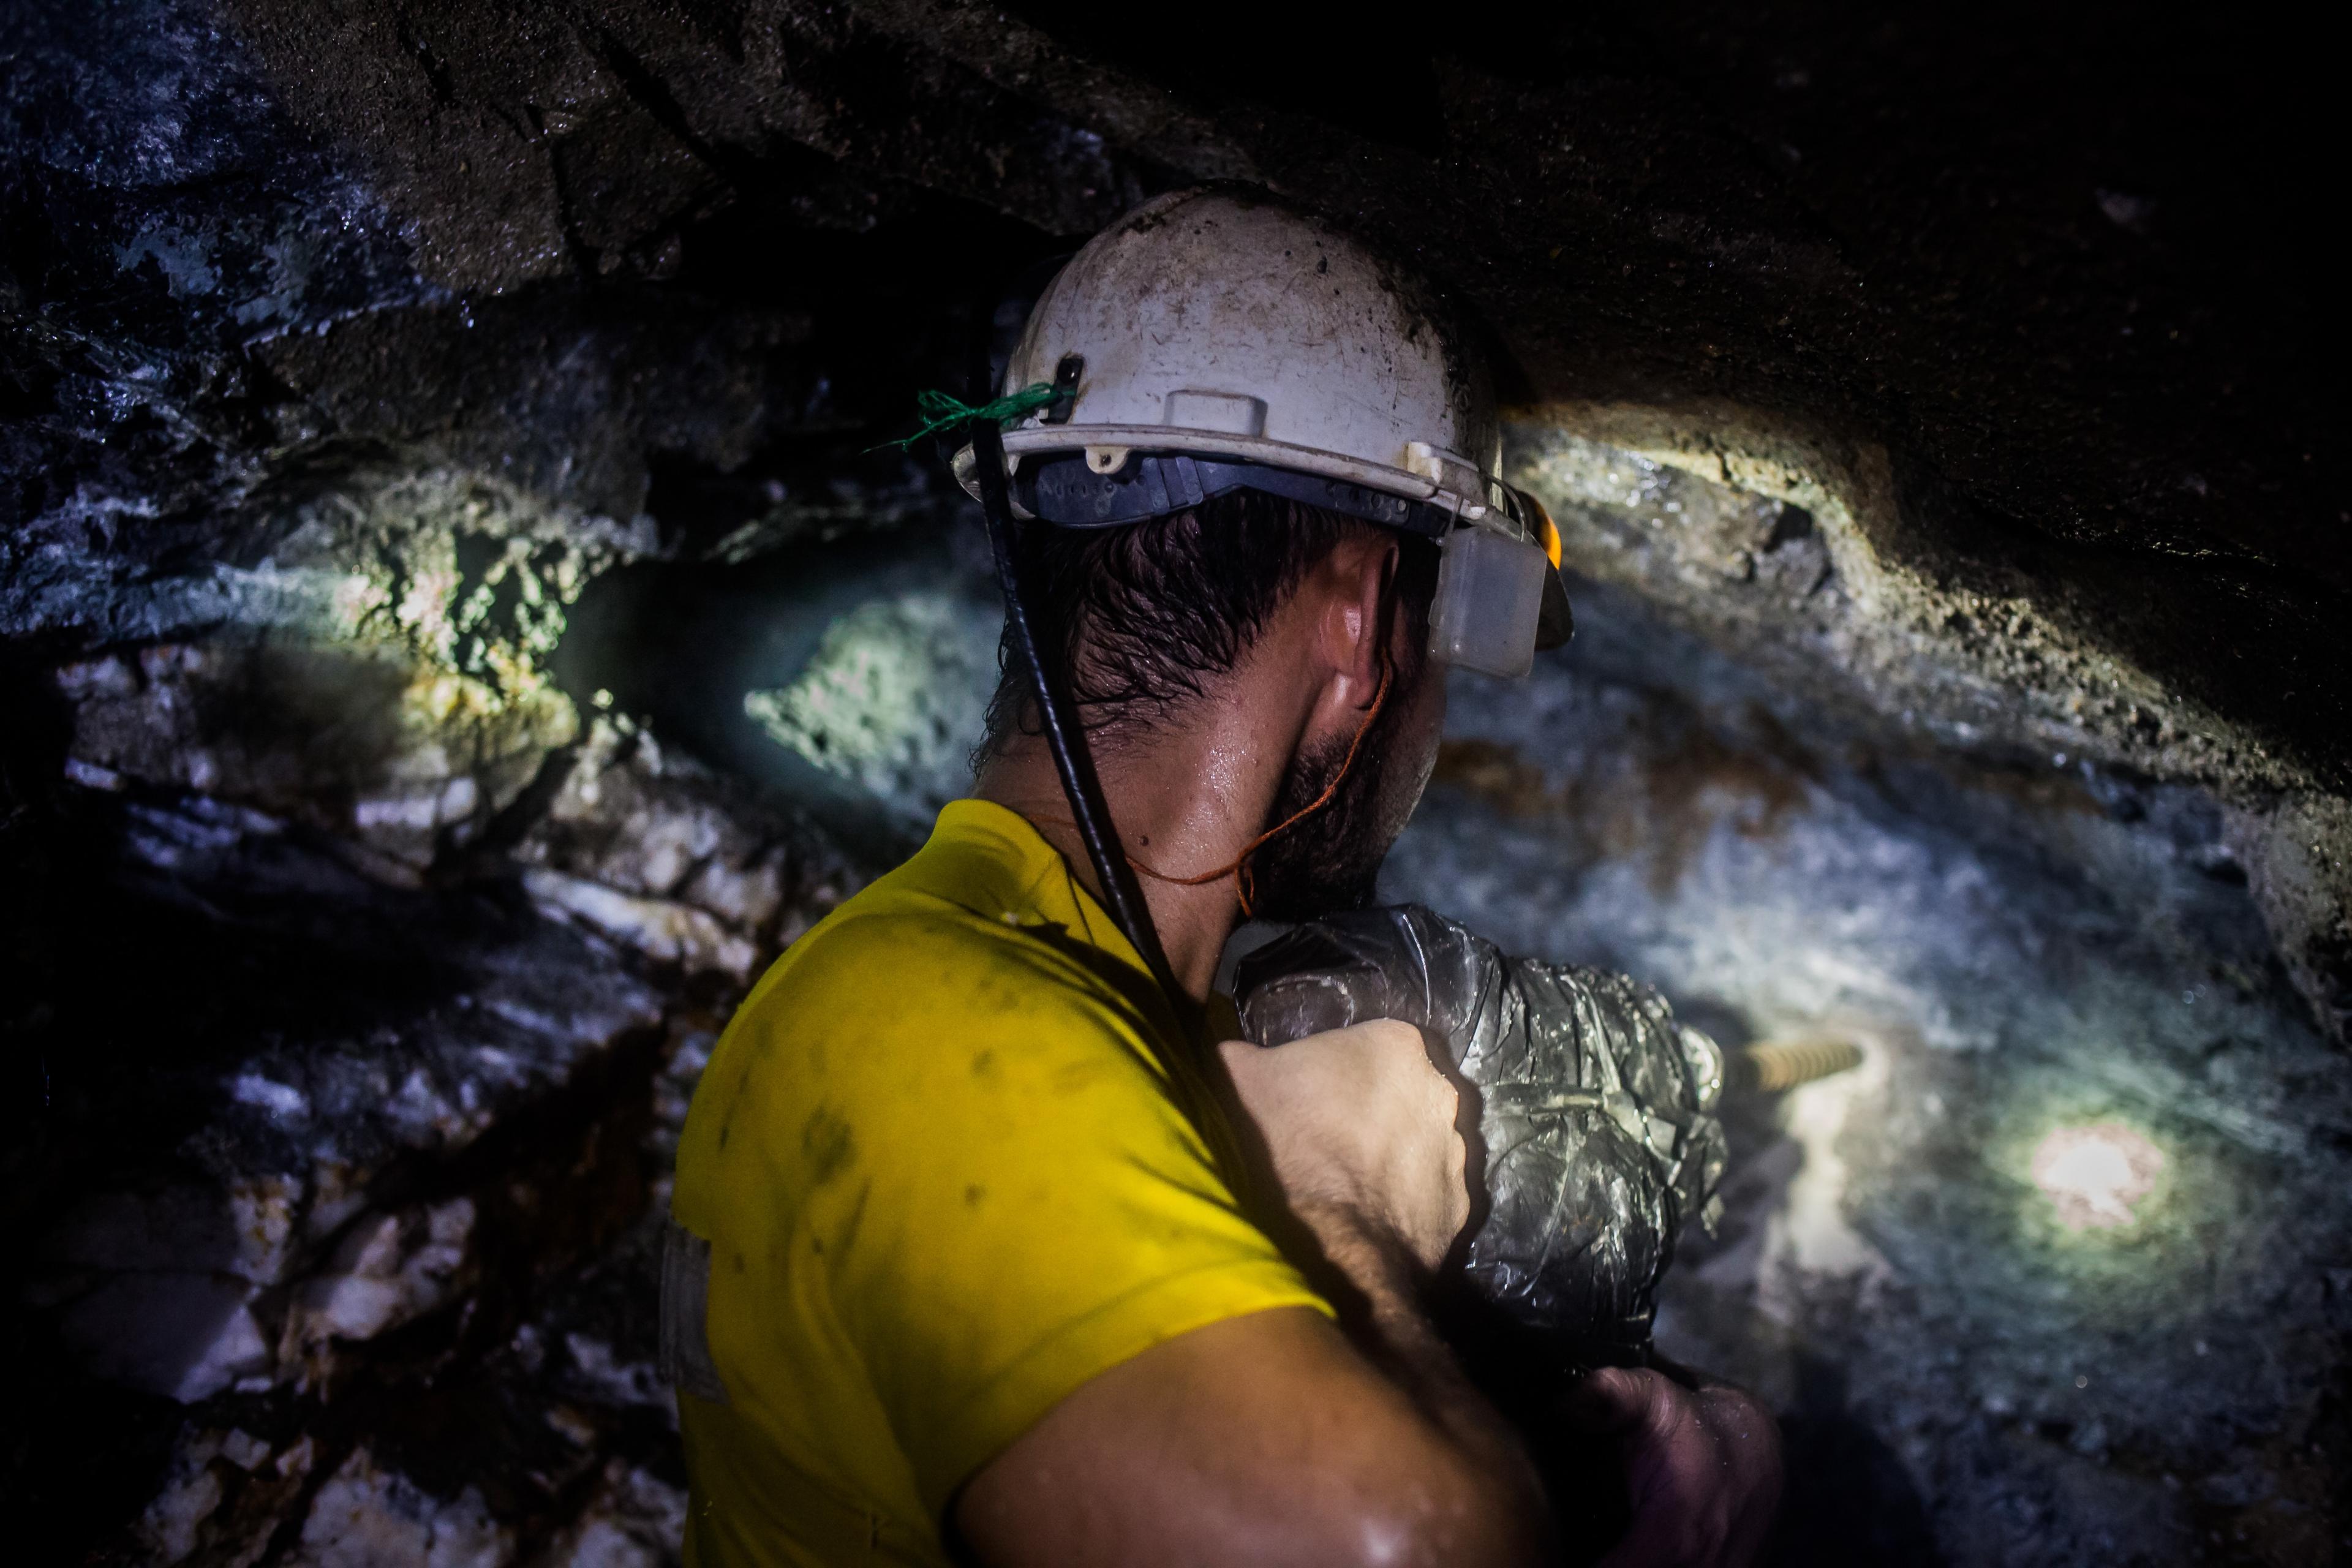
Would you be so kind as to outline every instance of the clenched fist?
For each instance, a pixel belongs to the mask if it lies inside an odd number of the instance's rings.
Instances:
[[[1457,1125],[1459,1104],[1456,1088],[1433,1067],[1420,1031],[1408,1024],[1376,1020],[1311,1036],[1270,1049],[1234,1040],[1219,1047],[1241,1104],[1259,1130],[1282,1189],[1294,1212],[1328,1245],[1327,1227],[1377,1227],[1427,1269],[1442,1260],[1467,1221],[1466,1147]]]

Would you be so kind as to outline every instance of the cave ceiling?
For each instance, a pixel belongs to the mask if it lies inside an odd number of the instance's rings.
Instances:
[[[1328,208],[1452,286],[1511,351],[1528,402],[1729,403],[1790,419],[1833,442],[1884,446],[1923,497],[1879,544],[1910,571],[2026,603],[2103,638],[2313,776],[2340,783],[2348,753],[2336,620],[2352,580],[2341,542],[2340,396],[2326,369],[2331,286],[2297,262],[2315,218],[2298,177],[2294,113],[2247,123],[2231,73],[2275,69],[2263,37],[2218,20],[1958,15],[1873,41],[1826,8],[1672,6],[1629,16],[1454,12],[1433,49],[1403,48],[1412,21],[1268,33],[1240,5],[1197,8],[1180,37],[1082,5],[884,5],[230,7],[304,127],[364,162],[427,279],[456,291],[505,294],[537,283],[662,277],[698,223],[726,206],[867,223],[895,205],[943,200],[994,210],[1066,247],[1152,191],[1206,178],[1247,180]],[[940,237],[929,266],[958,279],[990,269],[986,239]]]
[[[1265,29],[1245,7],[1209,5],[1181,31],[1065,4],[333,5],[228,0],[216,14],[195,5],[19,6],[8,224],[12,632],[84,647],[220,613],[218,572],[269,562],[319,494],[421,468],[490,491],[603,561],[761,547],[759,489],[856,456],[900,424],[913,387],[970,384],[975,321],[1006,284],[1152,192],[1208,178],[1249,181],[1317,205],[1401,251],[1446,286],[1508,353],[1520,473],[1544,488],[1546,443],[1564,433],[1801,503],[1819,514],[1850,605],[1807,646],[1799,614],[1749,613],[1740,637],[1844,701],[1959,745],[2075,755],[2218,788],[2245,809],[2270,908],[2321,1006],[2334,1006],[2352,726],[2347,720],[2340,301],[2318,264],[2315,112],[2260,29],[2227,17],[1952,12],[1874,30],[1827,6],[1486,9],[1331,28]],[[1711,584],[1675,606],[1689,625],[1740,623]],[[867,457],[863,472],[918,507],[929,482]],[[121,581],[113,595],[76,591],[84,566]]]

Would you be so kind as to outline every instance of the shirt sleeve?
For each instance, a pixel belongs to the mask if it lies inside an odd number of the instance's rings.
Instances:
[[[943,921],[892,920],[888,941],[844,941],[799,998],[797,1026],[814,1042],[796,1137],[813,1185],[805,1222],[841,1326],[860,1356],[935,1519],[965,1479],[1082,1384],[1154,1345],[1214,1321],[1285,1305],[1330,1310],[1242,1210],[1132,1015],[1108,988],[1050,948]]]

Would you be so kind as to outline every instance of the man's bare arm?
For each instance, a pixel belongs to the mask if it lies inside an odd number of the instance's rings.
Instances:
[[[979,1473],[961,1493],[955,1517],[967,1546],[991,1568],[1178,1563],[1515,1565],[1542,1561],[1547,1521],[1515,1449],[1498,1466],[1487,1442],[1462,1440],[1463,1410],[1433,1418],[1402,1385],[1377,1372],[1326,1318],[1307,1309],[1279,1309],[1219,1322],[1166,1342],[1087,1384]]]
[[[1313,1037],[1271,1051],[1226,1047],[1236,1092],[1262,1134],[1291,1207],[1364,1300],[1360,1344],[1310,1310],[1270,1310],[1211,1325],[1164,1343],[1084,1385],[977,1475],[959,1498],[955,1520],[969,1547],[993,1568],[1195,1563],[1516,1565],[1549,1561],[1553,1531],[1540,1487],[1517,1439],[1464,1377],[1417,1303],[1417,1285],[1459,1232],[1468,1212],[1453,1089],[1430,1068],[1416,1031],[1383,1023]]]

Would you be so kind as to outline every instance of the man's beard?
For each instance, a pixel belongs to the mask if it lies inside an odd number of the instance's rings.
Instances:
[[[1383,792],[1399,732],[1408,720],[1412,683],[1423,670],[1399,671],[1380,713],[1363,737],[1352,764],[1328,804],[1262,846],[1250,860],[1252,918],[1293,922],[1336,911],[1369,907],[1374,900],[1377,873],[1402,823],[1389,821]],[[1269,828],[1310,805],[1341,773],[1353,736],[1295,756],[1278,788],[1267,822]]]

